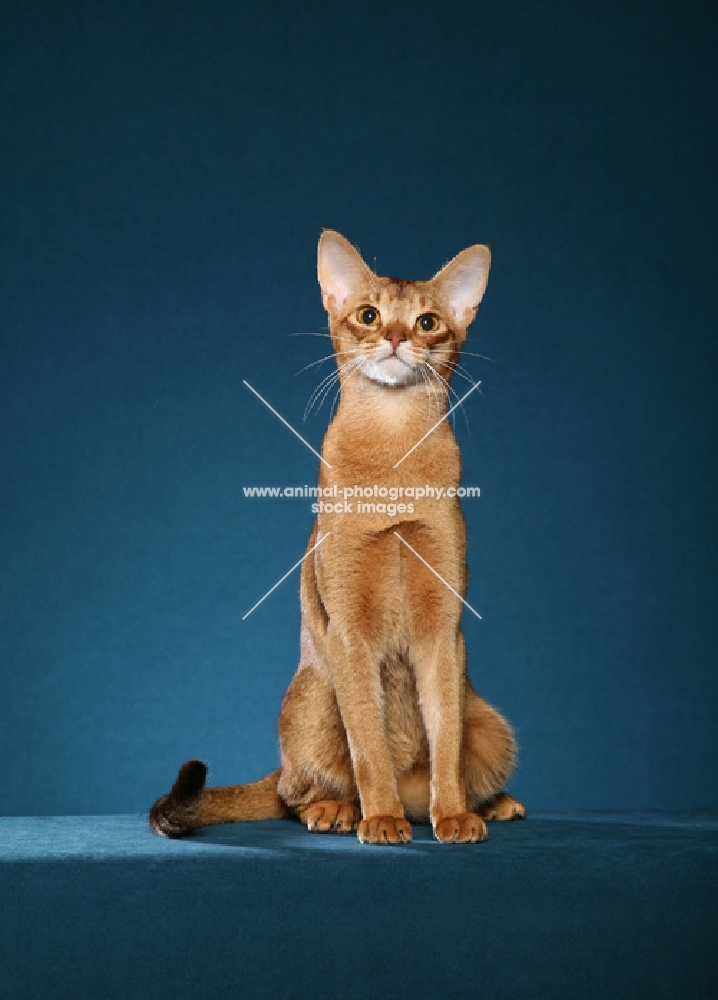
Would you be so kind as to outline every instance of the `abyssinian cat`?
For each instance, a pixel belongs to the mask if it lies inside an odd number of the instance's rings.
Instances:
[[[301,661],[283,700],[279,721],[281,766],[257,783],[205,789],[206,765],[196,759],[183,764],[172,790],[153,805],[149,822],[157,833],[174,838],[206,825],[295,815],[314,832],[357,832],[360,842],[391,845],[411,840],[411,821],[430,822],[440,842],[477,842],[486,838],[485,820],[523,817],[525,808],[502,789],[514,766],[517,745],[508,722],[473,690],[467,673],[460,619],[467,578],[465,525],[457,498],[444,496],[441,501],[398,504],[363,513],[320,509],[301,568]],[[323,441],[320,487],[394,488],[414,482],[457,489],[460,478],[460,453],[448,419],[432,429],[446,409],[448,385],[486,286],[490,262],[489,248],[477,244],[461,252],[429,281],[407,281],[377,276],[343,235],[327,229],[318,242],[318,274],[341,386],[340,404]]]

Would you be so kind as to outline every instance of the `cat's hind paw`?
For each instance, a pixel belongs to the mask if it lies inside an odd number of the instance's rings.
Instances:
[[[522,819],[526,818],[526,809],[521,803],[506,792],[501,792],[492,799],[485,803],[478,809],[478,813],[484,820],[491,821],[495,820],[500,821],[510,821],[518,818]]]
[[[310,832],[329,832],[348,833],[356,829],[360,816],[359,808],[352,803],[334,800],[321,800],[297,809],[297,813],[301,822],[305,824]]]

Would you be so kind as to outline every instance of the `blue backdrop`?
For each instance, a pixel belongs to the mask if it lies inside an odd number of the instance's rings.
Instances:
[[[466,501],[471,577],[468,600],[484,617],[464,616],[471,670],[476,687],[507,714],[518,731],[522,760],[512,787],[532,809],[715,806],[718,802],[716,715],[716,586],[715,6],[701,3],[464,3],[258,4],[165,2],[100,5],[75,1],[3,7],[0,298],[0,752],[3,762],[1,810],[13,814],[144,811],[189,755],[209,759],[215,784],[255,778],[277,764],[276,719],[281,697],[297,663],[299,612],[296,574],[245,620],[241,616],[301,557],[312,520],[307,500],[247,500],[243,486],[313,484],[319,463],[241,383],[246,379],[300,431],[305,402],[328,363],[295,373],[327,352],[324,339],[289,335],[326,329],[315,272],[315,245],[322,226],[340,229],[380,272],[424,279],[467,244],[487,241],[494,252],[488,291],[466,348],[494,359],[466,358],[465,365],[482,384],[456,421],[467,484],[481,486],[481,499]],[[301,431],[318,451],[327,422],[327,404]]]

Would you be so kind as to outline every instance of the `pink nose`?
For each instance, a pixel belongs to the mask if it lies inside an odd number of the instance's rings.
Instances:
[[[407,339],[406,334],[403,330],[394,328],[386,330],[385,339],[391,342],[392,347],[392,351],[395,355],[399,344]]]

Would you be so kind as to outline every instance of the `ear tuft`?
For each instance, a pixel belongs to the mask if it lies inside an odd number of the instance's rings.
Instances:
[[[440,293],[446,302],[458,326],[464,329],[473,321],[487,285],[491,256],[489,248],[484,245],[474,245],[464,250],[451,260],[431,281],[438,286]]]
[[[318,275],[325,309],[332,314],[340,314],[351,297],[358,296],[365,291],[370,292],[374,286],[374,275],[354,246],[339,233],[333,230],[325,230],[321,235],[318,246]]]

